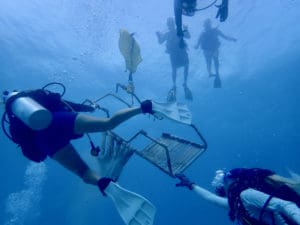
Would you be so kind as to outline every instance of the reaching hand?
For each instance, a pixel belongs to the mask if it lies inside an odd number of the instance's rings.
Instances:
[[[175,185],[177,186],[175,187],[186,187],[191,190],[193,189],[193,185],[194,183],[189,180],[184,174],[176,174],[175,176],[181,181]]]

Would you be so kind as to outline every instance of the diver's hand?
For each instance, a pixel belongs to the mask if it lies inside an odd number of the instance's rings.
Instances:
[[[193,189],[193,185],[194,183],[189,180],[184,174],[176,174],[175,176],[181,181],[175,185],[177,186],[175,187],[186,187],[191,190]]]
[[[146,100],[142,102],[141,103],[141,109],[143,113],[147,113],[152,114],[154,113],[152,109],[152,101],[150,100]]]

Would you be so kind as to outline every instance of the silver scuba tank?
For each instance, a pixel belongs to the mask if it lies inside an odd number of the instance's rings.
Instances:
[[[51,112],[34,100],[32,98],[28,97],[17,97],[11,104],[11,109],[14,114],[29,127],[34,130],[41,130],[47,128],[50,124],[52,120],[52,116]],[[17,92],[13,92],[9,94],[8,98],[16,94],[17,94]]]

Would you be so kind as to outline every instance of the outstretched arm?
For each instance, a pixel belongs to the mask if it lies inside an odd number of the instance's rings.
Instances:
[[[156,34],[159,44],[161,44],[166,41],[167,33],[166,32],[164,33],[157,31]]]
[[[226,40],[231,41],[232,41],[236,42],[237,40],[237,39],[226,35],[219,30],[218,32],[219,36]]]
[[[82,114],[78,114],[75,121],[74,128],[74,132],[77,134],[87,133],[94,132],[101,132],[111,130],[118,126],[119,125],[123,122],[139,114],[144,113],[153,113],[152,110],[152,102],[149,100],[145,100],[147,101],[142,102],[140,107],[137,107],[129,108],[121,110],[109,118],[102,118],[89,116]]]
[[[220,206],[225,208],[229,208],[228,202],[227,198],[220,197],[213,193],[195,184],[193,184],[192,189],[193,190],[202,198],[205,200],[206,200]]]
[[[205,189],[199,186],[192,182],[183,174],[177,174],[176,176],[180,181],[180,183],[176,184],[177,187],[182,186],[186,187],[191,190],[195,191],[199,196],[205,200],[206,200],[220,206],[225,208],[229,208],[228,202],[227,198],[220,197]]]

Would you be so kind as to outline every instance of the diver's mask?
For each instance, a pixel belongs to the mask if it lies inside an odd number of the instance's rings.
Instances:
[[[225,173],[223,170],[218,170],[217,169],[216,174],[211,184],[214,188],[215,192],[218,196],[225,197],[226,195],[225,187],[224,183]]]

